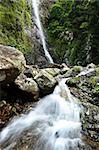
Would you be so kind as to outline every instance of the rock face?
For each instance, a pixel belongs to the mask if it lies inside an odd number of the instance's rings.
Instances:
[[[14,81],[14,80],[17,76],[24,68],[24,67],[26,64],[25,58],[24,57],[22,53],[16,49],[14,48],[13,47],[0,45],[0,82],[4,82],[5,81],[10,82]]]
[[[34,64],[35,66],[35,64],[41,67],[43,66],[44,68],[48,63],[49,65],[49,63],[46,57],[43,49],[42,42],[40,36],[39,31],[37,27],[37,25],[35,25],[35,21],[34,12],[32,15],[34,22],[33,27],[31,31],[32,48],[32,50],[29,54],[29,51],[25,56],[28,64],[31,65],[29,64]],[[41,21],[43,25],[46,24],[47,24],[48,17],[49,13],[49,8],[53,2],[46,0],[40,0],[40,5],[39,9],[40,13],[39,12],[41,20]],[[46,32],[44,28],[43,29],[46,36]]]
[[[47,63],[48,65],[48,62],[45,56],[44,51],[42,45],[42,44],[39,33],[38,29],[35,24],[34,27],[32,30],[31,36],[32,42],[32,49],[33,49],[29,54],[28,52],[25,56],[27,61],[27,64],[32,65],[30,64],[35,65],[35,64],[41,67],[46,65]]]
[[[17,48],[25,54],[31,51],[32,51],[31,31],[32,26],[31,13],[31,4],[30,0],[27,0],[22,2],[22,0],[18,1],[14,0],[5,0],[7,1],[0,0],[0,14],[4,14],[0,16],[0,43],[4,45],[9,45],[13,46]],[[10,5],[10,10],[9,8]],[[7,15],[6,13],[7,11]]]
[[[79,99],[79,103],[81,104],[82,110],[81,115],[82,129],[82,133],[86,138],[85,142],[87,141],[92,147],[92,149],[96,149],[98,150],[99,146],[99,68],[95,67],[97,66],[91,67],[91,68],[87,66],[82,72],[75,77],[70,78],[67,83],[70,88],[72,93]],[[92,66],[91,64],[90,66]]]

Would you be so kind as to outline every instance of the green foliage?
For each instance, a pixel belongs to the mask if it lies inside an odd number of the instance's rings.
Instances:
[[[80,73],[82,70],[83,72],[83,68],[80,66],[74,66],[72,70],[73,71]]]
[[[95,88],[96,92],[99,93],[99,84],[97,84]]]
[[[89,84],[90,83],[93,85],[95,85],[99,83],[99,76],[93,76],[95,77],[91,77],[89,80]]]
[[[47,32],[48,30],[49,43],[53,49],[54,50],[54,54],[58,57],[59,60],[64,61],[67,57],[71,64],[87,65],[85,64],[92,62],[96,64],[99,64],[99,41],[98,43],[99,37],[99,1],[97,0],[84,0],[80,1],[76,0],[58,0],[55,4],[54,3],[50,9],[50,15],[48,23]]]
[[[69,79],[67,83],[70,85],[75,85],[79,83],[80,81],[80,77],[76,77]]]
[[[17,48],[23,52],[26,53],[31,50],[31,41],[26,32],[25,29],[30,29],[31,27],[31,5],[29,4],[24,0],[19,0],[21,1],[15,0],[16,1],[10,0],[4,0],[0,2],[0,44],[8,45],[13,46]]]

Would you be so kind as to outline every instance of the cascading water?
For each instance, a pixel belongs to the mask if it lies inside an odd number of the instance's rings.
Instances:
[[[45,54],[45,55],[50,63],[53,63],[53,60],[48,51],[46,46],[45,37],[43,31],[41,21],[40,23],[39,9],[40,0],[32,0],[32,4],[35,17],[35,22],[39,30],[39,32],[42,43]]]
[[[34,144],[33,143],[32,148],[31,150],[79,150],[78,145],[82,144],[80,137],[81,137],[80,132],[81,128],[80,117],[80,108],[76,103],[76,99],[71,94],[69,89],[65,83],[66,79],[62,79],[56,87],[53,93],[47,96],[40,100],[36,107],[32,109],[29,113],[22,116],[18,118],[13,120],[1,133],[0,136],[0,140],[2,147],[6,148],[6,150],[13,150],[14,144],[15,143],[17,143],[17,139],[19,139],[23,132],[24,132],[29,130],[34,137],[38,137]],[[30,149],[27,148],[27,150],[30,150]]]
[[[79,150],[79,146],[83,144],[80,138],[81,137],[80,130],[81,132],[80,113],[80,108],[77,104],[76,102],[76,98],[72,95],[71,94],[69,89],[65,83],[67,79],[62,79],[56,87],[53,93],[47,96],[40,100],[36,107],[31,110],[28,114],[23,115],[18,118],[12,120],[7,127],[3,129],[3,130],[0,134],[0,142],[2,150],[15,150],[16,144],[18,143],[18,139],[22,138],[23,133],[28,132],[33,136],[31,137],[36,137],[37,140],[31,145],[31,148],[28,147],[29,142],[26,147],[27,150]],[[32,0],[34,13],[35,15],[35,21],[37,26],[39,30],[39,32],[42,42],[45,54],[48,59],[50,63],[54,63],[46,47],[45,37],[44,36],[41,23],[40,20],[38,6],[39,8],[39,0]],[[20,145],[17,149],[21,149]]]

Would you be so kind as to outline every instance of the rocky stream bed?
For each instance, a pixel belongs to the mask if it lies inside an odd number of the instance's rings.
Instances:
[[[72,94],[77,98],[78,98],[78,103],[81,105],[82,109],[81,115],[82,129],[82,136],[83,142],[84,140],[86,144],[86,148],[79,148],[82,150],[99,150],[99,67],[94,65],[95,64],[89,64],[87,67],[77,66],[72,67],[65,64],[58,65],[60,64],[51,64],[49,65],[45,68],[40,68],[37,66],[30,65],[26,65],[26,62],[24,57],[22,53],[16,49],[11,47],[0,45],[0,130],[7,125],[12,118],[16,116],[20,116],[21,113],[24,113],[31,110],[32,107],[36,105],[40,98],[53,92],[53,91],[55,87],[62,78],[69,78],[66,83],[69,87]],[[37,137],[32,139],[31,135],[28,130],[28,132],[23,134],[21,140],[18,139],[18,144],[17,144],[15,149],[19,149],[21,146],[20,150],[30,149],[33,149],[33,147],[31,148],[31,142],[35,141]],[[27,143],[29,144],[28,149],[27,147]]]

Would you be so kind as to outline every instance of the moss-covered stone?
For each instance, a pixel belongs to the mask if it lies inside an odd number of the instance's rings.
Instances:
[[[90,83],[93,85],[96,85],[99,81],[99,76],[93,76],[95,77],[90,77],[89,82]]]
[[[81,66],[74,66],[72,70],[79,73],[82,71],[83,71],[83,67]]]
[[[80,81],[80,77],[76,77],[72,78],[67,81],[69,85],[75,85],[79,83]]]
[[[99,76],[99,66],[96,70],[96,76]]]

